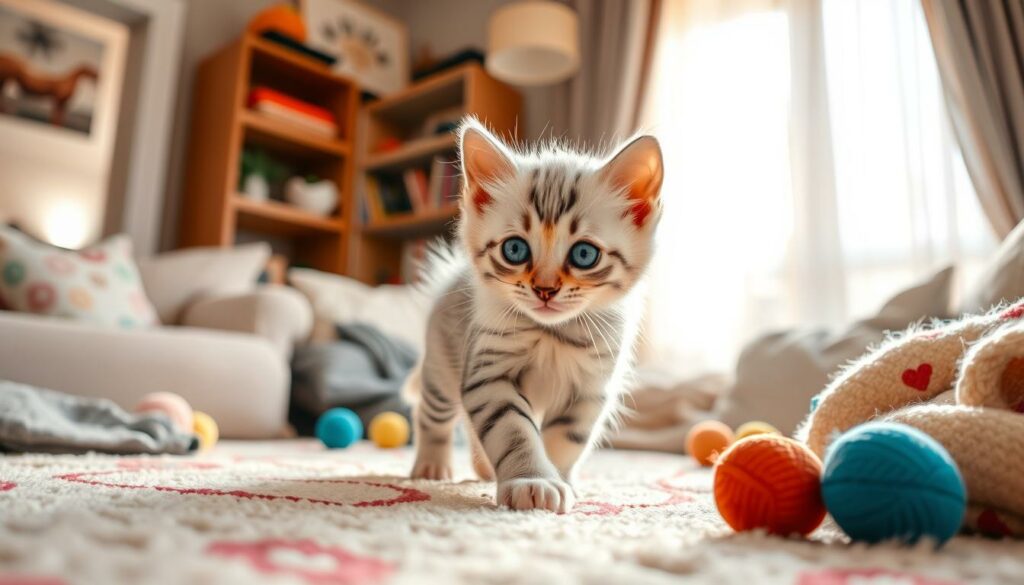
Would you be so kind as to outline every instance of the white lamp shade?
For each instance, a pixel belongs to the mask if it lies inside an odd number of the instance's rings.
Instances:
[[[578,21],[575,12],[563,4],[546,0],[525,0],[502,6],[491,15],[489,26],[489,43],[486,65],[488,72],[496,78],[515,85],[546,85],[567,79],[579,68]]]

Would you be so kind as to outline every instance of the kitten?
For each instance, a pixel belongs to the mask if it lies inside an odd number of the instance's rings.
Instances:
[[[458,250],[462,265],[434,306],[429,320],[425,356],[406,382],[406,394],[415,402],[416,458],[412,478],[451,479],[450,453],[454,426],[461,413],[468,418],[475,470],[484,479],[497,479],[497,502],[515,509],[543,509],[563,513],[573,507],[572,477],[579,461],[594,446],[615,410],[632,360],[632,348],[642,309],[637,285],[651,259],[655,229],[661,214],[662,157],[657,140],[649,136],[637,137],[604,162],[554,145],[528,153],[513,151],[473,119],[459,129],[463,183]]]

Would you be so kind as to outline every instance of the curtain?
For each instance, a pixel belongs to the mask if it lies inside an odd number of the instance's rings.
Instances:
[[[661,9],[658,40],[642,121],[661,139],[668,169],[664,189],[665,215],[659,231],[659,249],[652,270],[644,363],[681,375],[731,368],[742,345],[761,332],[795,325],[837,327],[873,312],[886,297],[948,263],[957,262],[970,276],[994,246],[952,134],[922,12],[915,0],[665,0]]]
[[[577,12],[579,20],[580,50],[582,61],[579,72],[570,79],[554,88],[551,101],[550,126],[545,130],[555,136],[568,136],[594,147],[610,144],[631,135],[637,122],[640,93],[646,77],[653,10],[660,4],[659,0],[571,0],[566,3]]]
[[[957,135],[983,208],[997,233],[1003,238],[1024,216],[1024,3],[1020,0],[922,0],[923,6]]]

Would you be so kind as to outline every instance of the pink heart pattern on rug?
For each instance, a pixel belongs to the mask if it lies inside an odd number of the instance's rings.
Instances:
[[[128,490],[150,490],[192,496],[208,496],[231,497],[250,500],[301,502],[333,506],[376,507],[427,501],[431,499],[430,495],[420,490],[375,480],[355,479],[292,477],[259,477],[253,476],[247,479],[261,481],[259,487],[245,487],[228,485],[217,485],[217,479],[211,476],[206,487],[198,487],[178,485],[164,485],[154,482],[123,479],[125,475],[131,476],[138,472],[161,469],[142,466],[137,468],[70,473],[57,475],[55,479],[92,486]],[[321,491],[309,488],[318,484],[330,484],[334,486],[331,499],[315,495]],[[215,470],[220,466],[184,465],[180,467],[206,471]]]
[[[222,541],[212,543],[207,549],[208,553],[217,556],[244,559],[256,570],[263,574],[276,574],[293,576],[312,584],[325,584],[350,585],[376,583],[391,575],[394,565],[375,558],[357,555],[337,546],[323,546],[310,540],[290,541],[274,539],[249,542]]]
[[[923,392],[927,390],[932,374],[932,366],[928,363],[922,363],[916,369],[912,368],[905,370],[902,374],[902,380],[903,384],[918,391]]]

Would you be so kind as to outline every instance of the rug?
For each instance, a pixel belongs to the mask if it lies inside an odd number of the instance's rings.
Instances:
[[[311,440],[258,443],[223,443],[211,452],[194,457],[0,456],[0,583],[279,583],[283,584],[576,583],[672,583],[679,582],[815,585],[932,585],[1024,582],[1024,544],[960,536],[937,553],[924,546],[911,549],[849,545],[833,527],[823,527],[808,540],[789,540],[757,534],[734,535],[719,519],[709,492],[711,475],[686,457],[641,452],[601,451],[585,463],[578,488],[579,506],[569,515],[502,510],[493,505],[493,484],[472,481],[466,453],[457,453],[457,482],[443,483],[403,479],[413,460],[411,449],[381,450],[367,444],[330,452]]]

